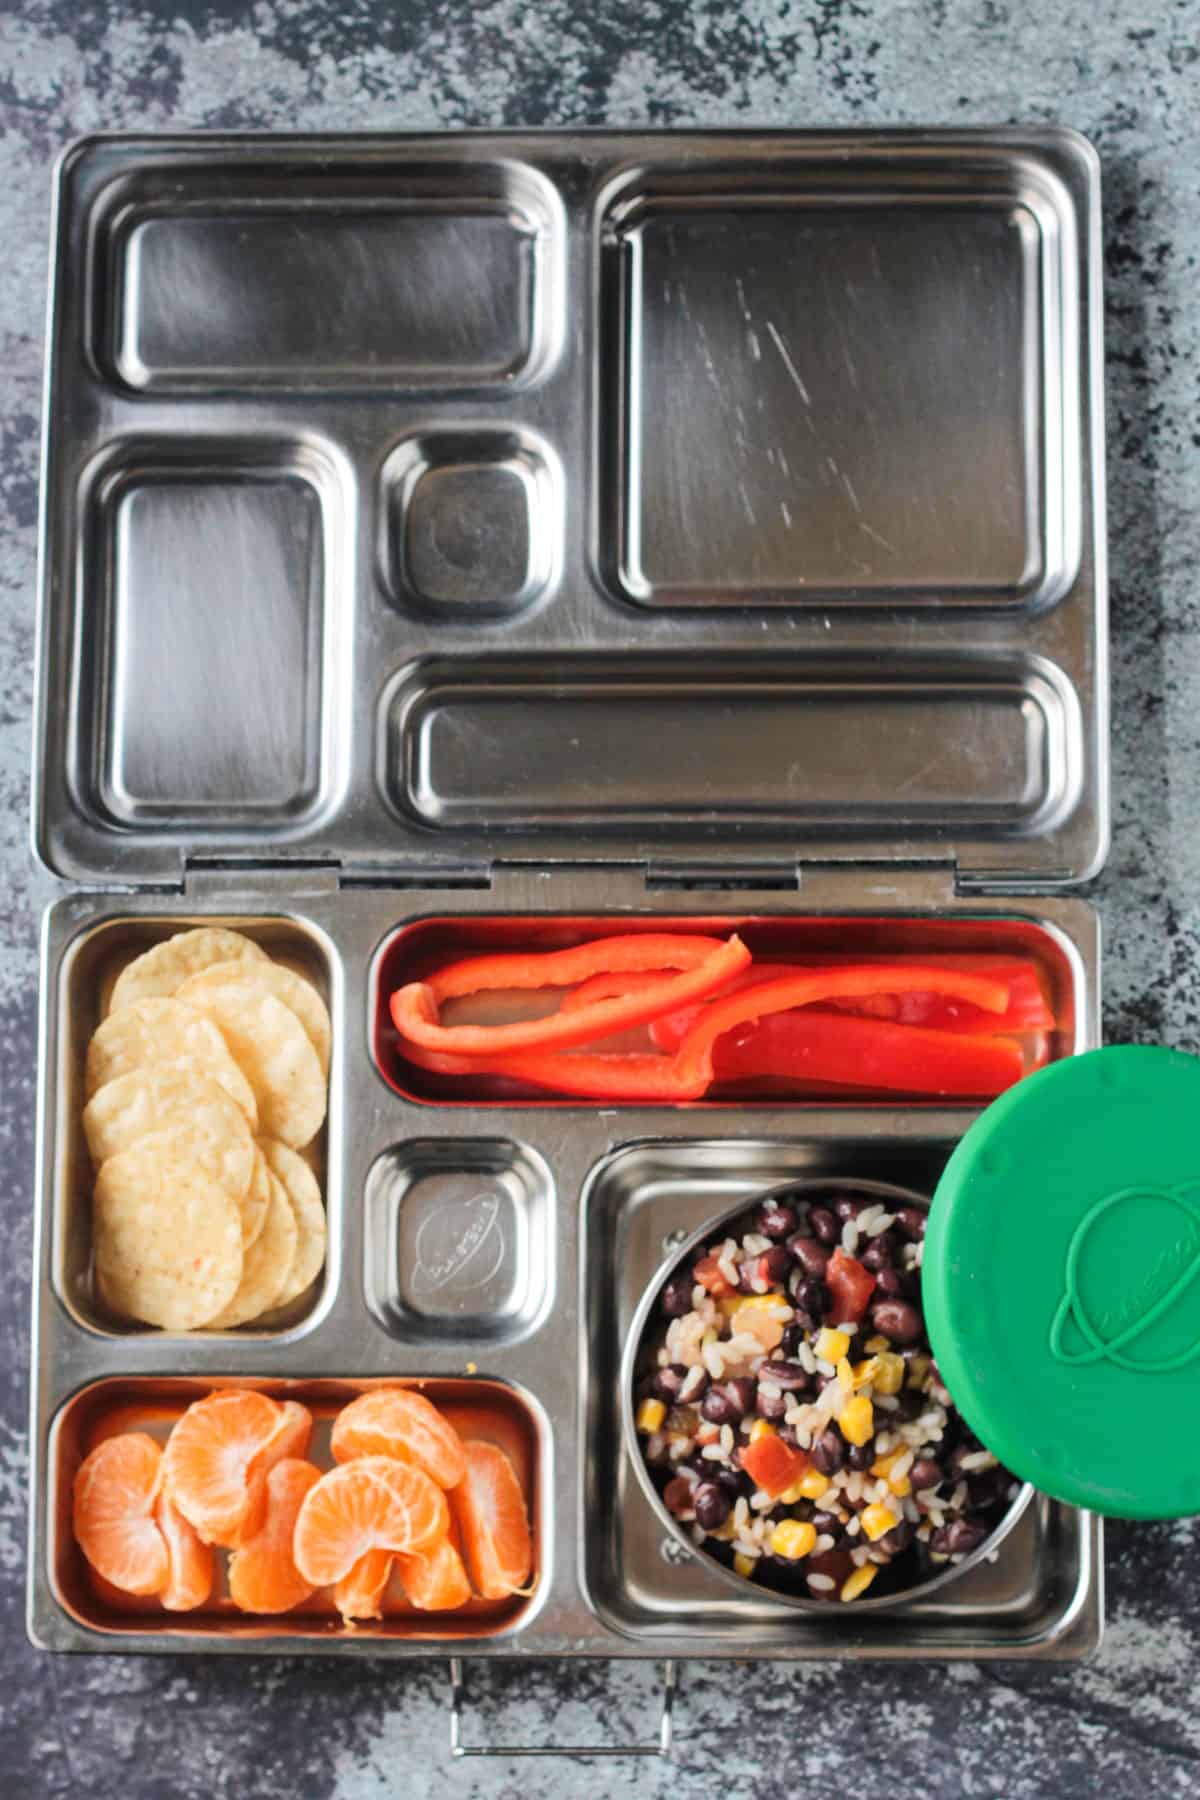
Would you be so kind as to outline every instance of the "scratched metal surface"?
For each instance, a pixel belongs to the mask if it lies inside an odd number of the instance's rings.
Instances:
[[[8,365],[3,464],[6,707],[0,723],[11,922],[4,960],[5,1215],[14,1246],[4,1270],[5,1766],[33,1793],[381,1795],[387,1793],[714,1792],[735,1759],[763,1794],[791,1792],[798,1778],[903,1783],[937,1795],[1090,1796],[1101,1790],[1192,1794],[1199,1747],[1189,1677],[1196,1543],[1192,1525],[1110,1529],[1110,1633],[1096,1660],[1077,1670],[892,1670],[881,1687],[834,1670],[692,1665],[681,1707],[677,1768],[448,1766],[426,1753],[442,1726],[444,1670],[391,1667],[37,1659],[21,1640],[24,1438],[36,919],[50,885],[27,878],[25,819],[46,161],[72,134],[99,124],[247,126],[556,122],[757,123],[1068,119],[1093,135],[1105,160],[1113,542],[1116,851],[1095,892],[1107,929],[1106,1022],[1109,1035],[1197,1047],[1195,814],[1196,526],[1194,215],[1197,8],[1194,4],[1067,7],[1045,22],[1033,8],[934,3],[886,9],[863,5],[662,9],[409,6],[350,13],[318,4],[258,8],[254,24],[222,5],[112,10],[102,19],[70,3],[14,7],[0,29],[8,169],[3,194]],[[654,1701],[651,1669],[497,1665],[473,1683],[477,1732],[503,1736],[641,1734]]]

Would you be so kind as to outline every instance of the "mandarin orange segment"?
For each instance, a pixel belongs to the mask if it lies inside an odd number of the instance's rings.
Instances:
[[[388,1456],[414,1465],[445,1490],[462,1480],[466,1465],[462,1441],[456,1431],[429,1400],[413,1389],[381,1388],[362,1394],[339,1412],[331,1438],[331,1453],[338,1464],[366,1456]]]
[[[162,1456],[159,1446],[148,1434],[137,1432],[108,1438],[93,1449],[76,1473],[73,1495],[74,1534],[87,1561],[104,1579],[125,1592],[136,1595],[157,1595],[167,1584],[170,1573],[167,1545],[153,1515],[160,1489]]]
[[[471,1597],[472,1592],[461,1556],[451,1539],[447,1537],[440,1540],[426,1551],[397,1556],[396,1560],[405,1591],[412,1605],[423,1610],[450,1610],[463,1606]]]
[[[168,1561],[168,1580],[160,1595],[163,1607],[172,1611],[188,1611],[202,1606],[210,1597],[214,1576],[214,1556],[211,1547],[204,1543],[165,1490],[159,1493],[155,1509],[155,1519],[166,1546]]]
[[[336,1584],[372,1549],[407,1552],[423,1550],[449,1530],[449,1513],[444,1494],[425,1474],[410,1465],[389,1457],[362,1457],[329,1470],[306,1496],[296,1523],[294,1553],[297,1569],[314,1587]]]
[[[394,1558],[390,1552],[376,1549],[367,1552],[333,1588],[334,1603],[346,1623],[383,1618],[382,1598],[389,1579]]]
[[[188,1407],[172,1430],[163,1458],[166,1483],[174,1503],[206,1543],[233,1545],[244,1532],[257,1530],[265,1507],[262,1458],[269,1465],[284,1433],[281,1406],[259,1392],[233,1389],[216,1391]],[[251,1483],[252,1470],[259,1479]]]
[[[286,1612],[311,1595],[313,1588],[297,1571],[292,1551],[296,1520],[305,1497],[320,1479],[320,1472],[313,1464],[292,1457],[278,1461],[265,1476],[266,1501],[264,1522],[258,1532],[243,1545],[233,1551],[229,1563],[229,1589],[234,1603],[245,1612],[272,1614]]]
[[[502,1449],[481,1440],[468,1440],[464,1445],[467,1467],[463,1481],[451,1492],[450,1501],[461,1535],[465,1557],[475,1590],[485,1599],[501,1599],[524,1588],[530,1574],[532,1561],[531,1532],[523,1494],[512,1464]]]

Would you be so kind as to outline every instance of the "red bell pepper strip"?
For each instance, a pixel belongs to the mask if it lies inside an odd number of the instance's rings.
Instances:
[[[1006,985],[986,977],[958,971],[932,969],[914,964],[877,965],[811,971],[778,979],[729,995],[706,1006],[672,1059],[682,1088],[689,1091],[701,1078],[706,1089],[713,1076],[713,1045],[723,1034],[748,1021],[819,1002],[882,992],[936,991],[967,1000],[992,1014],[1003,1014],[1009,1000]]]
[[[839,1323],[860,1321],[876,1284],[876,1276],[839,1246],[834,1251],[828,1262],[824,1278],[832,1296],[832,1316]]]
[[[714,1046],[713,1061],[715,1080],[737,1082],[767,1077],[819,1081],[858,1089],[949,1097],[992,1098],[1016,1083],[1026,1070],[1022,1046],[1013,1038],[934,1031],[884,1020],[808,1008],[778,1013],[726,1033]]]
[[[1056,1021],[1047,1002],[1036,965],[1028,960],[983,955],[973,958],[935,958],[923,965],[935,969],[953,968],[990,976],[1009,985],[1009,1003],[1003,1014],[995,1015],[965,1000],[954,998],[932,989],[901,994],[887,992],[825,1001],[826,1006],[858,1015],[888,1019],[898,1023],[966,1034],[1002,1035],[1050,1030]],[[676,1010],[650,1023],[650,1034],[657,1048],[673,1054],[699,1016],[701,1005]],[[838,967],[837,962],[806,965],[766,964],[755,962],[729,985],[732,992],[817,967]]]
[[[542,1018],[492,1026],[461,1025],[444,1027],[438,1019],[438,999],[445,996],[445,972],[428,983],[413,982],[393,993],[390,1003],[391,1016],[403,1044],[472,1059],[489,1059],[529,1050],[563,1049],[597,1040],[646,1021],[671,1008],[703,997],[749,963],[749,952],[736,936],[708,951],[703,960],[679,974],[667,977],[644,992],[600,1001],[573,1014],[555,1013]],[[469,987],[456,986],[455,993],[478,991]],[[491,985],[502,985],[508,976],[500,976]],[[600,946],[581,946],[579,954]],[[662,963],[661,943],[656,953]]]
[[[726,942],[721,937],[681,933],[633,933],[597,939],[559,951],[485,954],[456,961],[423,978],[437,1002],[485,991],[573,987],[597,974],[695,969]]]
[[[559,1009],[563,1013],[573,1013],[598,1001],[616,996],[643,992],[664,978],[661,972],[648,970],[641,972],[603,972],[595,975],[564,996]],[[727,983],[721,991],[726,991]]]

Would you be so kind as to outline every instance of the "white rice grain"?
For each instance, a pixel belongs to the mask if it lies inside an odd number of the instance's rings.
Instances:
[[[990,1452],[981,1451],[962,1458],[960,1462],[960,1469],[965,1473],[972,1473],[997,1466],[997,1460]]]
[[[816,1592],[821,1593],[831,1592],[835,1589],[836,1584],[833,1578],[819,1572],[812,1572],[807,1577],[807,1585]]]

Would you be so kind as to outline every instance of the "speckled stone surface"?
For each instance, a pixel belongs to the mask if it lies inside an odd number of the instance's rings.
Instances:
[[[51,884],[31,875],[26,846],[39,404],[50,159],[72,136],[101,128],[362,128],[651,122],[658,125],[1062,121],[1087,131],[1104,157],[1113,626],[1115,845],[1095,892],[1107,934],[1107,1034],[1200,1050],[1200,345],[1200,0],[1072,0],[1051,8],[1019,0],[492,0],[263,0],[245,7],[228,0],[11,0],[0,16],[0,309],[4,378],[0,396],[0,862],[5,929],[0,958],[0,1171],[4,1252],[0,1259],[0,1765],[5,1793],[116,1798],[298,1795],[310,1800],[467,1795],[714,1795],[730,1782],[763,1798],[803,1791],[1059,1799],[1200,1794],[1200,1715],[1194,1703],[1200,1537],[1193,1523],[1109,1530],[1109,1632],[1099,1656],[1083,1667],[847,1668],[687,1665],[678,1710],[678,1763],[448,1763],[443,1665],[47,1657],[27,1647],[23,1613],[37,927]],[[645,1737],[655,1699],[654,1666],[478,1668],[472,1677],[472,1736],[520,1739]]]

